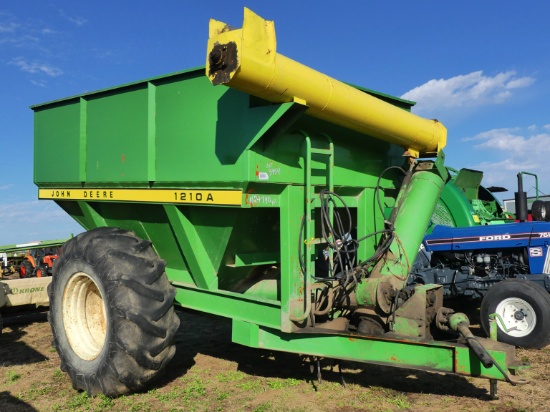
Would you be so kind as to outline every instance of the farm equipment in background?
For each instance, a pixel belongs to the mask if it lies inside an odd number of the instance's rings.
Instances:
[[[61,247],[68,239],[41,241],[28,243],[0,246],[0,260],[1,264],[0,281],[0,308],[17,307],[17,311],[21,310],[23,306],[48,306],[49,300],[46,289],[51,282],[52,267]],[[3,325],[1,313],[0,313],[0,333]]]
[[[493,315],[498,326],[498,340],[518,346],[540,349],[550,343],[550,222],[550,203],[537,199],[533,203],[529,214],[526,194],[523,190],[523,174],[535,176],[538,194],[538,177],[528,172],[518,173],[518,190],[515,195],[517,216],[506,213],[488,189],[480,185],[482,172],[463,169],[448,182],[432,219],[432,225],[412,269],[408,284],[443,284],[445,298],[481,300],[480,315],[482,326],[486,333],[490,334],[490,316]]]
[[[493,194],[507,190],[501,187],[491,187],[487,188],[481,185],[483,177],[483,172],[465,168],[458,170],[448,167],[450,178],[444,188],[433,214],[428,231],[429,234],[435,225],[441,225],[451,227],[465,227],[506,223],[511,223],[515,221],[514,214],[505,211],[499,201]]]
[[[198,310],[232,319],[232,341],[247,346],[330,358],[489,378],[494,396],[498,379],[519,384],[509,373],[519,367],[512,345],[472,337],[467,316],[442,307],[443,289],[440,285],[404,286],[447,176],[442,148],[446,145],[446,129],[438,122],[410,114],[410,102],[342,83],[276,53],[274,25],[245,8],[243,29],[234,29],[219,21],[211,20],[206,70],[191,70],[35,106],[35,152],[45,154],[34,159],[35,177],[40,199],[51,199],[89,231],[67,241],[55,265],[50,294],[50,321],[62,369],[68,373],[76,389],[113,396],[140,390],[161,373],[175,353],[173,338],[180,324],[173,308]],[[455,342],[434,340],[433,333],[452,331]],[[316,270],[316,256],[326,257],[327,270]],[[60,164],[50,161],[58,156],[66,160]]]
[[[51,276],[53,269],[53,263],[58,257],[60,247],[69,239],[58,239],[60,240],[37,241],[21,244],[17,244],[0,246],[0,253],[5,254],[5,258],[2,268],[2,274],[12,278],[17,273],[20,278],[42,277]]]
[[[21,264],[20,269],[20,274],[22,278],[27,277],[38,277],[51,276],[53,271],[53,263],[58,257],[58,251],[59,247],[41,247],[30,249]]]

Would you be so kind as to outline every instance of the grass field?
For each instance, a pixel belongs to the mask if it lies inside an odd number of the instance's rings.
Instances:
[[[311,371],[312,361],[306,357],[247,348],[231,343],[230,321],[192,312],[183,312],[179,314],[182,322],[176,339],[177,352],[166,374],[146,392],[112,399],[101,396],[93,398],[73,389],[67,376],[59,368],[59,357],[51,345],[52,335],[44,313],[5,328],[0,338],[0,408],[2,412],[25,411],[299,411],[500,411],[550,411],[550,395],[549,374],[550,348],[539,350],[518,350],[517,357],[531,363],[531,368],[521,373],[523,377],[529,379],[529,384],[515,387],[505,383],[499,383],[499,400],[489,400],[489,382],[483,379],[343,362],[341,375],[330,359],[323,362],[321,384]]]

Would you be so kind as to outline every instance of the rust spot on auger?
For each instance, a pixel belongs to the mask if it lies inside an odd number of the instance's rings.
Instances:
[[[237,50],[237,46],[235,42],[230,42],[226,44],[216,43],[213,47],[209,54],[209,76],[212,77],[212,84],[215,85],[228,83],[231,78],[231,73],[235,71],[238,67]]]

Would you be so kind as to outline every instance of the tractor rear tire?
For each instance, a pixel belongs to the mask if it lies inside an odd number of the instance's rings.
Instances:
[[[19,269],[20,277],[22,278],[26,278],[33,277],[35,274],[35,269],[29,261],[25,259],[21,264]]]
[[[550,201],[544,201],[544,208],[546,212],[545,215],[545,221],[550,221]]]
[[[489,289],[482,302],[480,312],[482,326],[486,333],[490,334],[489,315],[496,313],[501,319],[496,320],[498,325],[497,336],[498,341],[525,348],[532,348],[541,349],[550,343],[550,294],[546,291],[529,280],[521,279],[508,279],[498,283]],[[503,323],[508,331],[504,330]]]
[[[173,308],[175,290],[170,284],[164,271],[165,263],[153,252],[150,242],[140,239],[132,232],[116,228],[103,227],[86,232],[71,239],[64,245],[62,253],[55,265],[52,282],[48,290],[50,301],[50,319],[55,347],[61,359],[61,369],[67,372],[75,389],[84,390],[91,396],[101,394],[112,397],[141,390],[154,379],[160,376],[175,353],[174,336],[179,326],[179,320]]]
[[[546,202],[541,200],[537,200],[532,203],[531,208],[531,214],[534,221],[548,221],[550,218],[550,202]]]

